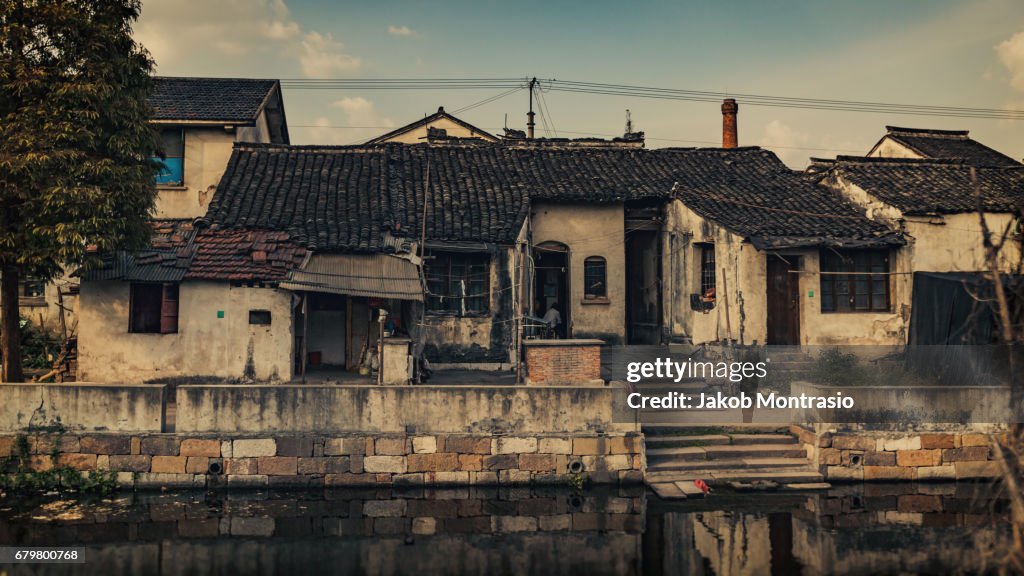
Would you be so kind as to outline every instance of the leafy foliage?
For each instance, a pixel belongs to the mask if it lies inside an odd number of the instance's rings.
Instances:
[[[20,495],[38,495],[52,492],[84,494],[88,493],[111,494],[116,488],[117,471],[105,470],[94,470],[86,474],[67,466],[57,466],[58,455],[55,448],[50,457],[55,466],[47,470],[33,470],[31,466],[30,446],[26,435],[19,435],[16,439],[12,455],[0,462],[0,491]]]

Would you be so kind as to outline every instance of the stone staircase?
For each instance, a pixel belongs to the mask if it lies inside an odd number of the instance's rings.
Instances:
[[[799,380],[806,376],[808,372],[814,368],[815,362],[814,358],[806,351],[797,346],[787,347],[773,346],[768,356],[770,360],[769,369],[770,374],[789,380]]]
[[[713,488],[725,486],[738,490],[802,490],[828,488],[820,473],[813,468],[805,449],[785,426],[752,425],[735,425],[716,427],[678,425],[678,426],[645,426],[647,465],[647,482],[660,497],[670,499],[702,497],[705,493],[694,485],[694,480],[702,480]]]

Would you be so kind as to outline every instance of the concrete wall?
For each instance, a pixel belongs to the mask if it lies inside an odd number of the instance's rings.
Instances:
[[[296,385],[286,386],[188,385],[177,388],[177,431],[182,432],[355,432],[404,433],[408,431],[466,433],[562,433],[635,428],[631,425],[613,423],[612,388],[483,386],[333,386]]]
[[[164,379],[199,377],[234,380],[289,381],[292,376],[293,325],[291,315],[292,294],[288,291],[266,288],[234,287],[227,283],[186,281],[180,285],[179,326],[177,334],[136,334],[128,332],[130,283],[117,281],[84,282],[81,288],[78,351],[80,381],[136,383]],[[248,324],[248,312],[252,309],[270,310],[273,324],[267,326]],[[218,311],[224,311],[223,318],[218,318]]]
[[[947,272],[987,270],[980,219],[976,213],[946,215],[940,218],[928,219],[907,217],[905,223],[906,233],[910,235],[913,271]],[[986,214],[985,219],[990,232],[997,240],[1013,219],[1013,214]],[[1010,271],[1020,260],[1020,242],[1009,241],[1001,257],[1001,270]]]
[[[564,205],[536,202],[531,210],[532,244],[537,245],[547,242],[557,242],[569,246],[570,303],[560,303],[571,311],[572,336],[576,338],[595,338],[604,340],[609,344],[625,343],[626,336],[626,299],[625,218],[622,204],[602,205]],[[595,302],[584,300],[583,262],[592,255],[606,258],[608,288],[606,301]]]
[[[738,236],[701,217],[677,200],[668,206],[664,249],[665,291],[665,326],[671,338],[691,338],[694,345],[718,341],[730,337],[743,344],[765,344],[767,333],[767,260],[779,257],[800,261],[799,287],[800,301],[800,342],[806,345],[841,344],[894,344],[904,341],[909,314],[911,276],[906,273],[909,255],[903,250],[895,250],[891,255],[893,275],[890,280],[891,308],[890,312],[822,312],[820,297],[820,251],[816,249],[793,249],[769,253],[758,250]],[[700,243],[713,243],[715,247],[717,296],[714,308],[707,312],[691,310],[690,295],[700,293]]]
[[[70,430],[81,431],[160,432],[162,428],[165,397],[165,387],[161,385],[110,386],[83,384],[34,384],[2,383],[0,387],[0,431],[11,432],[34,428],[59,427]]]

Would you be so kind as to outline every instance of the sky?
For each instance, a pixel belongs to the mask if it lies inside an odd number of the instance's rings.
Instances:
[[[1024,110],[1024,3],[1019,0],[863,0],[859,1],[735,0],[731,2],[609,1],[381,0],[357,2],[324,0],[143,0],[143,15],[135,27],[136,37],[153,55],[160,75],[277,78],[459,78],[532,77],[748,94],[914,104]],[[1017,159],[1024,158],[1024,121],[898,115],[747,106],[740,97],[739,144],[769,147],[793,168],[804,168],[809,158],[865,153],[884,133],[886,125],[970,130],[972,137]],[[284,100],[293,144],[355,144],[432,113],[441,105],[451,111],[483,100],[503,90],[352,91],[284,90]],[[648,147],[720,145],[721,117],[719,104],[556,92],[545,93],[550,131],[539,125],[538,135],[570,137],[621,135],[629,108],[636,130],[646,131]],[[499,134],[503,125],[525,129],[528,93],[524,90],[459,115],[466,121]]]

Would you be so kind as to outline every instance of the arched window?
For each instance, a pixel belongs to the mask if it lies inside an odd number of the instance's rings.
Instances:
[[[605,258],[597,256],[586,257],[584,264],[584,298],[607,298],[607,270]]]

